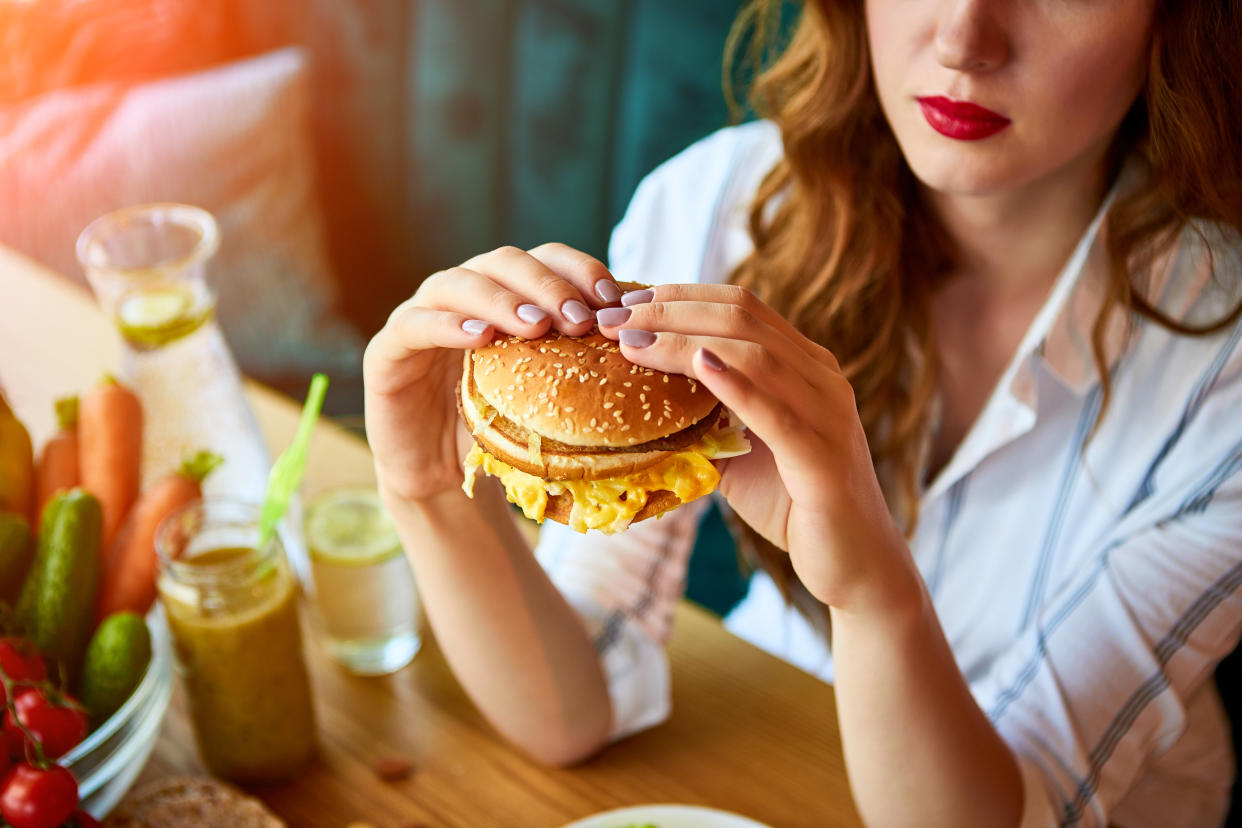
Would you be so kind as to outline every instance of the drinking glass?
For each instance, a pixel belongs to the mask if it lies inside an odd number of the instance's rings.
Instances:
[[[307,504],[305,529],[317,610],[324,630],[326,647],[331,656],[353,673],[364,675],[380,675],[394,672],[410,662],[422,644],[418,629],[419,601],[414,578],[394,526],[374,488],[342,487],[322,492]]]

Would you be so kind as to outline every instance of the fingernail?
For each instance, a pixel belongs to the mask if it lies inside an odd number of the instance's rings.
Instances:
[[[643,303],[651,302],[654,296],[654,291],[651,289],[640,289],[642,290],[631,291],[626,293],[621,297],[621,301],[624,306],[630,306]]]
[[[625,329],[620,332],[619,337],[621,344],[631,347],[638,348],[646,347],[654,343],[656,339],[656,335],[649,331],[633,329]]]
[[[570,322],[576,324],[590,320],[592,316],[591,310],[585,304],[580,301],[572,298],[561,305],[561,314]]]
[[[530,324],[537,324],[548,318],[548,313],[538,306],[531,304],[521,304],[516,311],[516,315],[523,321]]]
[[[615,282],[606,279],[602,279],[595,283],[595,293],[601,300],[607,303],[613,303],[621,300],[621,291]]]
[[[715,354],[711,351],[705,348],[701,348],[699,352],[703,363],[708,368],[717,372],[724,372],[727,368],[726,364]]]
[[[608,308],[602,309],[596,312],[596,318],[599,325],[603,326],[614,327],[624,324],[632,314],[632,310],[628,308],[623,307],[619,308]]]
[[[489,323],[481,320],[473,319],[469,319],[462,322],[461,327],[464,332],[473,335],[480,335],[486,332],[487,328],[489,327]]]

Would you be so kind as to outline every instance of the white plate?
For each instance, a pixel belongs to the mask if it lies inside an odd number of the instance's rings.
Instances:
[[[736,814],[714,809],[696,806],[659,804],[629,807],[597,814],[567,825],[562,828],[627,828],[634,825],[652,825],[656,828],[771,828],[764,824]]]

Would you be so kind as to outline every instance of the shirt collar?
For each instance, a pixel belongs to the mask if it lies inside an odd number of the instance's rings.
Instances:
[[[1034,408],[1033,383],[1029,376],[1031,364],[1039,364],[1067,390],[1077,396],[1083,397],[1100,378],[1092,347],[1092,332],[1099,311],[1107,299],[1110,274],[1107,244],[1107,213],[1119,194],[1135,187],[1140,177],[1139,163],[1132,158],[1123,168],[1056,280],[1047,300],[1031,325],[1017,352],[1008,387],[1016,398]],[[1102,342],[1105,365],[1112,367],[1124,351],[1132,331],[1129,314],[1116,312],[1108,321]],[[1169,267],[1159,265],[1156,269],[1162,280],[1168,276]],[[1162,285],[1148,284],[1147,289],[1158,295]]]
[[[1134,171],[1129,163],[1112,187],[1053,284],[1047,299],[1036,315],[979,416],[950,459],[929,484],[924,497],[935,498],[995,450],[1034,428],[1038,406],[1036,367],[1041,365],[1074,395],[1085,395],[1097,374],[1091,352],[1091,328],[1107,288],[1108,262],[1104,229],[1106,214],[1120,189],[1131,186]],[[1121,320],[1114,319],[1106,338],[1106,352],[1111,362],[1124,348],[1126,329],[1124,314],[1116,314]]]

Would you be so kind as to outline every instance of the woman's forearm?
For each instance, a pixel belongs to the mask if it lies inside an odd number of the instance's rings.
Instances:
[[[438,642],[457,678],[480,710],[503,735],[541,761],[561,765],[587,757],[601,746],[610,732],[612,713],[606,683],[592,642],[578,616],[547,577],[514,524],[508,506],[498,489],[481,479],[473,501],[456,489],[424,502],[408,502],[387,494],[384,499],[397,525],[416,576],[425,610]]]
[[[1010,750],[977,705],[955,661],[921,582],[915,578],[909,589],[910,598],[898,604],[899,610],[832,610],[832,636],[837,707],[847,768],[858,808],[869,826],[1017,826],[1023,804],[1020,772]]]

